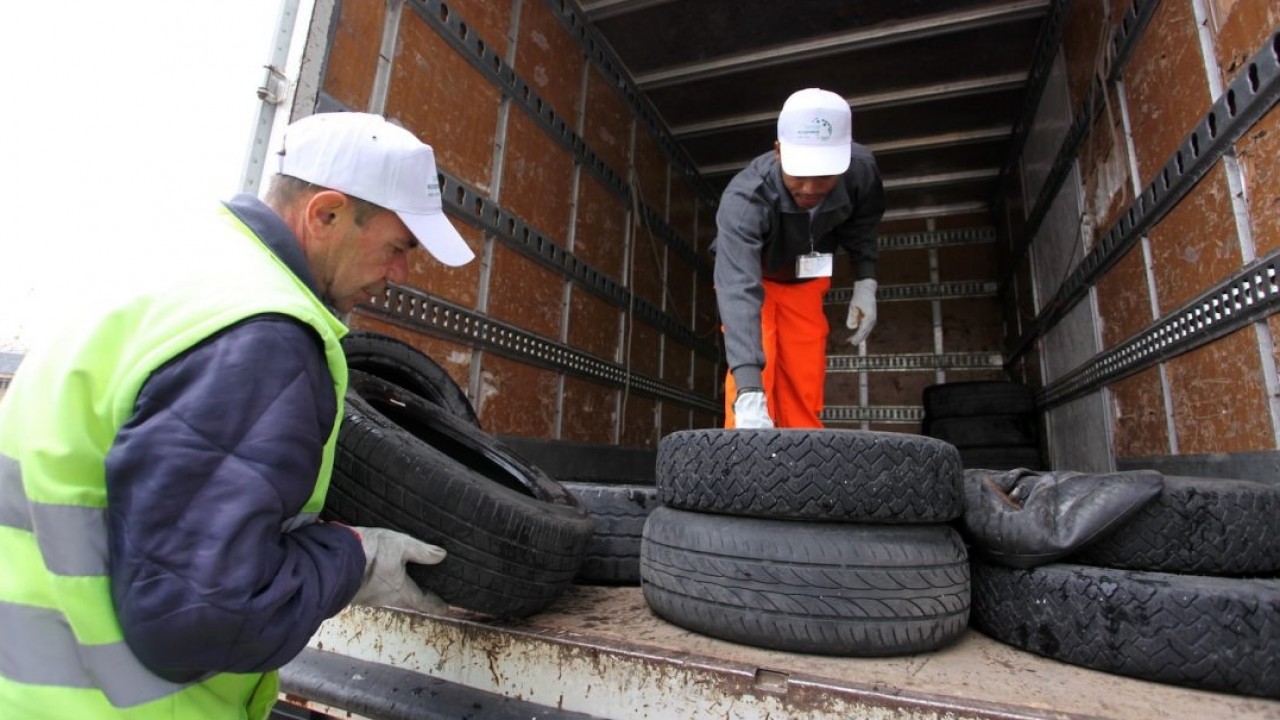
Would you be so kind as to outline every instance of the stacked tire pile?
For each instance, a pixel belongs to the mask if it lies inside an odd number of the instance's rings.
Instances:
[[[659,444],[655,477],[660,505],[652,511],[643,529],[639,571],[644,597],[653,611],[666,620],[699,633],[749,645],[805,653],[852,656],[882,656],[914,653],[938,648],[955,640],[967,626],[970,600],[969,564],[966,549],[957,531],[945,524],[961,515],[961,467],[954,446],[915,435],[833,430],[690,430],[667,435]]]
[[[331,483],[322,517],[354,525],[392,528],[444,548],[449,556],[437,566],[410,565],[410,577],[451,605],[495,616],[522,617],[547,608],[572,581],[582,565],[592,528],[587,510],[561,485],[480,428],[472,406],[461,389],[439,365],[409,345],[379,334],[354,332],[342,341],[351,371]]]
[[[1000,641],[1051,658],[1107,672],[1195,688],[1280,698],[1280,486],[1249,481],[1165,476],[1162,492],[1113,532],[1094,541],[1063,561],[1028,569],[1005,567],[975,556],[973,575],[973,623],[975,628]]]
[[[1017,383],[997,381],[974,381],[932,385],[923,390],[924,417],[922,423],[922,434],[951,443],[960,450],[963,467],[1005,470],[1018,468],[1039,469],[1041,465],[1034,394],[1030,387]]]

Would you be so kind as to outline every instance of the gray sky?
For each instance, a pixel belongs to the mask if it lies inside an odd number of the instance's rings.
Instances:
[[[66,2],[9,3],[0,14],[0,67],[5,67],[5,88],[0,100],[0,195],[5,201],[4,219],[0,221],[0,351],[24,351],[51,317],[76,310],[78,288],[112,282],[111,263],[145,264],[159,272],[180,253],[132,253],[133,240],[149,227],[181,227],[182,219],[197,206],[233,195],[251,136],[257,97],[280,7],[279,0],[221,0],[210,2],[70,0]]]

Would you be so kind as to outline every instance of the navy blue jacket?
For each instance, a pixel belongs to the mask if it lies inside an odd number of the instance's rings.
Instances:
[[[262,672],[280,667],[300,652],[322,621],[344,608],[359,588],[365,564],[361,543],[348,528],[318,522],[286,532],[284,524],[299,512],[313,492],[325,442],[332,429],[337,399],[321,342],[312,329],[285,315],[251,317],[209,338],[155,371],[142,387],[133,414],[120,431],[106,459],[110,572],[113,599],[126,642],[146,667],[165,679],[184,683],[219,672]],[[315,287],[295,236],[272,210],[251,195],[239,195],[226,205],[314,291]]]

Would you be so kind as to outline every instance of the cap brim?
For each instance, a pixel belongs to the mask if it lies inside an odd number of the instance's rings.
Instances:
[[[843,174],[849,167],[851,160],[851,143],[818,146],[808,145],[798,145],[779,141],[782,169],[788,175],[799,177],[828,176]]]
[[[463,266],[475,258],[475,254],[443,213],[417,214],[405,212],[396,212],[397,216],[402,220],[417,240],[440,262],[449,266]]]

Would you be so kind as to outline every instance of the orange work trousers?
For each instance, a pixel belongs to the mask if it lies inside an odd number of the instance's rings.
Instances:
[[[829,329],[823,307],[823,299],[830,286],[830,278],[818,278],[809,281],[794,283],[780,283],[763,279],[764,299],[761,311],[761,334],[765,360],[762,379],[770,416],[777,428],[824,428],[819,415],[823,407],[826,358],[826,341]],[[731,371],[725,379],[725,428],[735,428],[733,408],[737,390]]]

